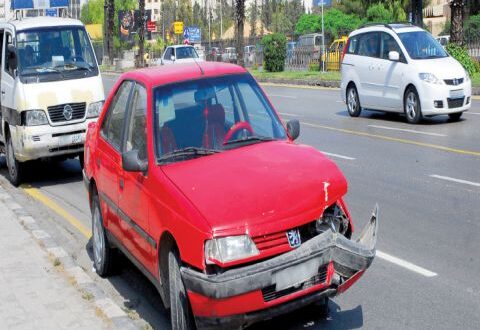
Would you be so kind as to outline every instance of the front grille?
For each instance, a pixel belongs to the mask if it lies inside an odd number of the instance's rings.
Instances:
[[[447,85],[451,85],[454,86],[462,84],[464,80],[464,78],[459,78],[457,79],[445,79],[444,81]]]
[[[453,108],[458,108],[463,106],[465,97],[461,97],[463,98],[453,99],[447,98],[448,106],[450,109]]]
[[[63,104],[59,105],[51,106],[47,108],[50,119],[53,123],[63,122],[67,121],[63,113],[64,107],[68,104]],[[84,102],[82,103],[69,103],[72,109],[72,118],[68,121],[83,119],[85,115],[86,107],[86,103]]]
[[[85,146],[84,145],[83,143],[79,144],[70,145],[59,147],[49,149],[49,152],[57,152],[61,151],[76,150],[81,149]]]
[[[319,273],[299,284],[276,292],[276,284],[274,284],[262,289],[262,293],[264,301],[267,302],[280,298],[299,291],[308,289],[309,288],[322,283],[325,283],[327,278],[327,266],[319,268]]]

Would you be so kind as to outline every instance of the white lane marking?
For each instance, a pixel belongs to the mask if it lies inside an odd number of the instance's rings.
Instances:
[[[374,125],[368,125],[368,127],[370,127],[388,130],[392,130],[406,132],[417,134],[420,134],[434,136],[445,137],[448,135],[437,133],[423,132],[410,129],[406,129],[390,127],[386,126]]]
[[[465,112],[465,114],[470,115],[480,115],[480,113],[472,112]]]
[[[300,117],[300,115],[288,113],[283,112],[279,112],[279,114],[285,116]]]
[[[432,174],[434,175],[430,175],[430,177],[439,179],[443,180],[448,181],[459,183],[473,186],[478,187],[480,187],[480,183],[470,181],[459,179],[449,177],[445,176],[438,175]]]
[[[356,158],[345,156],[333,153],[331,153],[320,150],[320,152],[321,152],[326,155],[329,156],[343,159],[348,160],[355,160]]]
[[[286,98],[297,99],[297,97],[295,96],[284,95],[274,94],[269,94],[269,96],[274,97],[281,97]]]
[[[336,103],[346,103],[343,101],[338,101],[337,99]]]
[[[393,256],[378,250],[376,252],[376,256],[382,259],[407,269],[413,272],[415,272],[426,277],[434,277],[438,275],[437,273],[433,272],[409,262],[399,258]]]

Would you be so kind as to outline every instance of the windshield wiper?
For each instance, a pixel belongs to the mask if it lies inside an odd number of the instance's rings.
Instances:
[[[195,147],[187,147],[185,148],[177,149],[171,152],[165,154],[157,158],[158,163],[159,162],[167,162],[176,158],[182,158],[180,157],[186,158],[191,157],[204,156],[213,154],[221,152],[221,150],[210,149]]]
[[[227,141],[224,145],[242,144],[244,143],[248,144],[275,140],[275,139],[270,137],[254,136],[249,136],[245,138],[243,138]]]

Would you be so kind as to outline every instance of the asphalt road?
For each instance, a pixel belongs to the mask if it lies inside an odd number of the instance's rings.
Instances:
[[[448,117],[437,117],[415,126],[407,124],[403,116],[364,111],[360,118],[350,118],[341,102],[338,91],[301,88],[263,86],[284,121],[295,118],[301,121],[300,143],[311,145],[328,154],[342,170],[350,185],[346,199],[358,230],[365,224],[375,203],[380,204],[380,221],[377,258],[362,279],[348,291],[330,302],[330,317],[326,320],[320,319],[312,307],[255,325],[252,329],[274,328],[279,329],[354,329],[358,328],[399,329],[480,329],[480,282],[476,277],[480,272],[480,120],[480,101],[474,99],[472,109],[458,122],[449,122]],[[78,231],[79,227],[90,228],[90,215],[78,161],[72,160],[61,163],[41,163],[32,168],[29,182],[40,194],[49,198],[47,205],[30,196],[25,188],[14,189],[5,182],[6,170],[2,167],[0,180],[30,211],[40,215],[45,223],[85,269],[91,269],[92,265],[88,239]],[[169,319],[153,287],[125,258],[114,277],[104,280],[92,275],[134,317],[145,321],[155,328],[169,328]],[[109,90],[115,81],[115,76],[104,76],[105,91]],[[68,216],[79,221],[79,226],[72,226],[58,210],[66,211]]]

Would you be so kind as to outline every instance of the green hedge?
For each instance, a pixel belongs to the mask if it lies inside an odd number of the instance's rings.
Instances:
[[[469,55],[466,48],[460,46],[454,43],[448,43],[446,47],[447,52],[454,58],[461,63],[463,67],[467,70],[471,77],[472,76],[477,72],[477,68],[474,61],[473,60]]]
[[[265,70],[271,72],[280,72],[284,70],[284,67],[286,55],[286,44],[287,40],[285,35],[278,33],[274,33],[263,37],[261,43],[263,47],[264,61]]]

